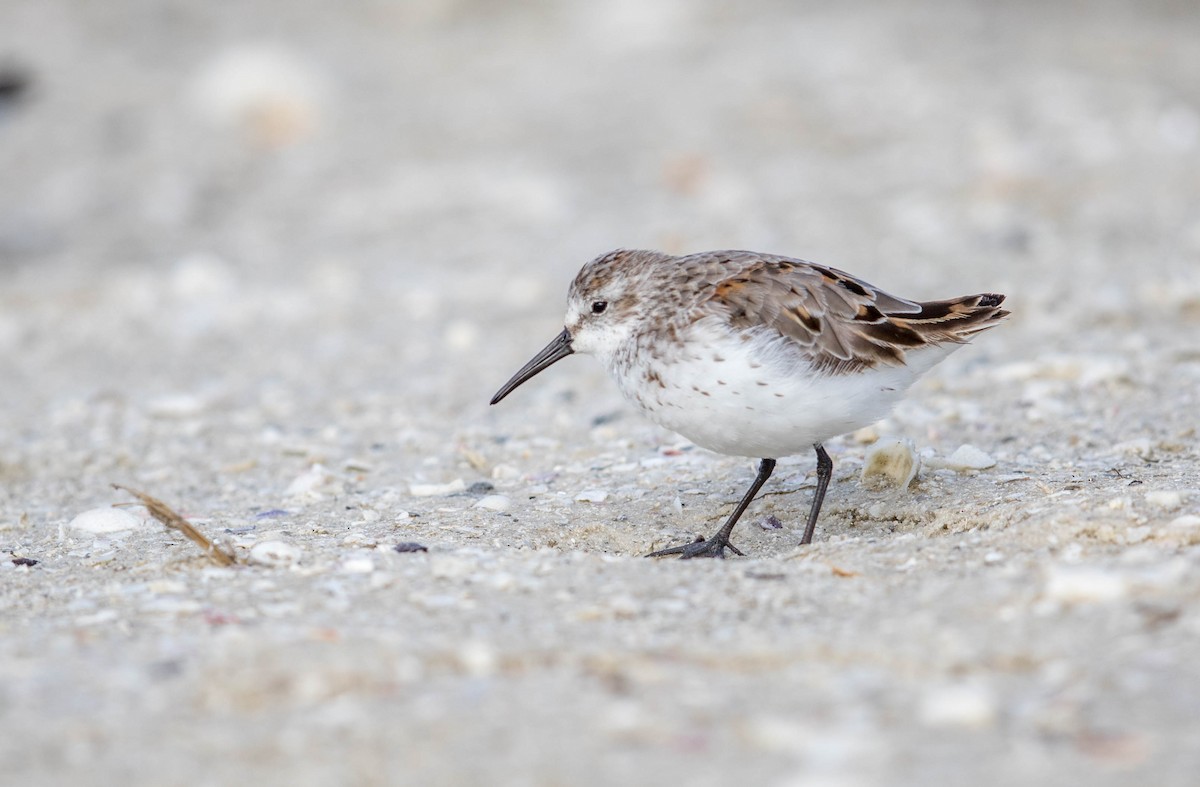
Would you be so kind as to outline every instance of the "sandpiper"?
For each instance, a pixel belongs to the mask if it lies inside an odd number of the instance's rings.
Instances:
[[[902,299],[835,268],[782,256],[744,251],[713,251],[678,257],[647,250],[616,250],[585,264],[570,287],[564,330],[502,386],[490,402],[494,405],[530,378],[571,353],[593,354],[603,362],[624,396],[657,423],[714,452],[760,459],[757,476],[730,516],[712,537],[653,552],[648,556],[725,557],[725,549],[744,554],[730,543],[731,530],[774,470],[777,458],[815,449],[817,459],[817,486],[801,544],[810,543],[833,468],[822,442],[883,419],[915,380],[977,333],[995,326],[1008,315],[1001,294],[988,293],[927,302]]]

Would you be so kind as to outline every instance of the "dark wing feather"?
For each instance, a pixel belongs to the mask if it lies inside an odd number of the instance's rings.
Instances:
[[[842,271],[797,260],[761,256],[751,261],[727,260],[741,263],[715,284],[709,302],[725,309],[735,328],[768,327],[791,339],[817,369],[834,373],[849,372],[882,364],[897,365],[905,363],[905,351],[948,342],[963,343],[973,334],[992,327],[1009,314],[1000,308],[1004,295],[983,294],[923,303],[896,297]]]

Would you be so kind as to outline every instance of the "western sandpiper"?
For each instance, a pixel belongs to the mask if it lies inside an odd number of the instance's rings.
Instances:
[[[801,544],[810,544],[833,467],[822,442],[883,419],[916,379],[977,333],[995,326],[1009,314],[1000,308],[1004,295],[988,293],[927,302],[902,299],[837,269],[787,257],[743,251],[715,251],[676,257],[654,251],[616,250],[585,264],[570,287],[564,330],[502,386],[490,402],[494,405],[531,377],[572,353],[594,354],[604,363],[623,395],[657,423],[714,452],[761,459],[756,478],[721,528],[710,538],[653,552],[648,556],[723,557],[726,549],[742,555],[729,541],[733,527],[774,470],[777,458],[813,449],[817,457],[817,486]]]

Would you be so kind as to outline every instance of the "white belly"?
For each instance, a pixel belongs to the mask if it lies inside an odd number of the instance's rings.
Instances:
[[[861,428],[885,417],[915,379],[959,346],[951,343],[910,353],[905,366],[880,366],[857,373],[839,374],[816,373],[788,346],[765,338],[746,341],[703,322],[696,324],[677,353],[663,353],[654,360],[649,353],[639,353],[628,369],[611,369],[623,394],[642,409],[651,420],[676,432],[700,446],[724,454],[762,458],[776,458],[809,451],[815,443]]]

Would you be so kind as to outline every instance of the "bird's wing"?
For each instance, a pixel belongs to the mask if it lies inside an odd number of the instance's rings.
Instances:
[[[762,256],[730,267],[729,275],[716,282],[708,302],[726,312],[731,324],[741,329],[773,330],[790,340],[815,368],[835,374],[881,365],[904,365],[906,351],[932,344],[966,341],[971,334],[990,328],[1009,313],[999,308],[1003,295],[983,294],[923,303],[896,297],[838,269],[787,258]]]

